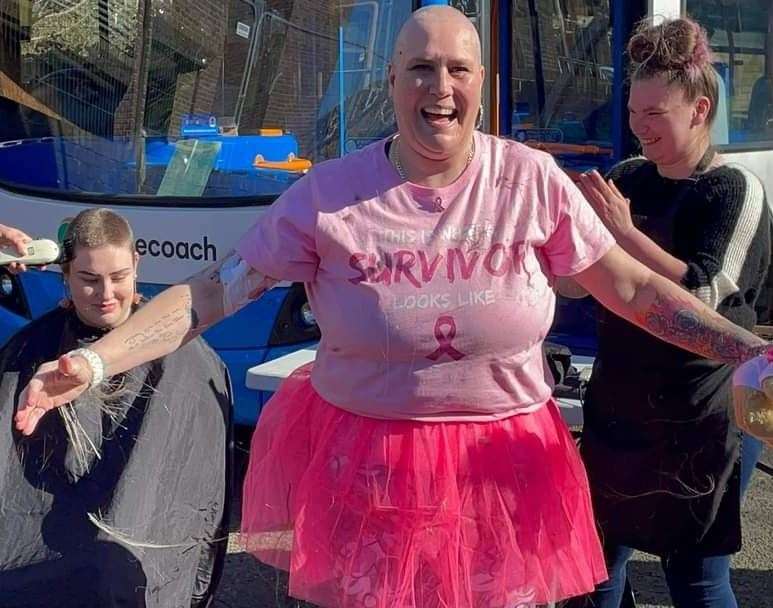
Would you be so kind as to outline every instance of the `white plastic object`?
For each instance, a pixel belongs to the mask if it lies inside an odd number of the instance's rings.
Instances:
[[[220,278],[223,288],[223,311],[226,316],[232,315],[260,295],[262,286],[264,291],[270,289],[277,281],[265,277],[253,269],[237,254],[232,252],[223,262],[220,269]]]
[[[735,372],[733,378],[733,382],[734,386],[740,386],[763,392],[767,392],[766,387],[773,376],[773,363],[768,362],[766,356],[762,355],[753,358],[738,367]],[[773,395],[768,396],[773,398]]]
[[[0,248],[0,266],[8,265],[12,263],[24,264],[30,266],[40,266],[57,262],[60,256],[60,246],[55,242],[48,239],[39,239],[30,241],[25,244],[26,251],[25,255],[20,255],[16,249],[8,246]]]

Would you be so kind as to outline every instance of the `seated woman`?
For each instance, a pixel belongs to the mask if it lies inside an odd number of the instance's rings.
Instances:
[[[63,275],[68,296],[62,306],[26,326],[0,350],[0,552],[0,606],[112,607],[117,606],[207,606],[218,582],[226,548],[229,468],[230,387],[224,364],[200,338],[174,353],[120,374],[95,393],[77,399],[46,420],[41,433],[26,438],[14,430],[12,421],[18,394],[40,363],[90,343],[124,322],[141,303],[136,288],[138,258],[130,225],[121,217],[106,208],[82,211],[68,227],[64,245]]]

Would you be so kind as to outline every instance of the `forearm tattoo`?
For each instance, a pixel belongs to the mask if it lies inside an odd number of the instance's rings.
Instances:
[[[162,343],[178,343],[199,335],[222,318],[235,312],[257,298],[277,283],[276,280],[264,276],[248,266],[235,252],[229,252],[221,261],[202,270],[191,277],[187,282],[191,287],[192,292],[206,294],[196,299],[201,301],[201,307],[197,310],[194,306],[192,294],[185,294],[176,307],[146,328],[130,336],[124,341],[130,350]]]
[[[194,319],[198,320],[198,316],[193,309],[191,296],[186,294],[182,299],[179,305],[142,330],[128,337],[124,341],[129,350],[134,350],[141,347],[145,347],[161,343],[169,343],[178,341],[186,335]]]
[[[765,341],[751,333],[735,325],[707,307],[701,308],[695,302],[678,295],[659,293],[648,309],[637,315],[637,319],[644,328],[654,335],[668,342],[710,359],[733,365],[737,365],[767,351],[769,347]]]

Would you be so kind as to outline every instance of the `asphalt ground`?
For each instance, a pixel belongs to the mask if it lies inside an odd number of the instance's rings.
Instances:
[[[740,608],[773,608],[773,476],[756,470],[743,507],[743,525],[744,541],[743,550],[733,559],[732,580]],[[222,580],[212,608],[311,608],[312,605],[289,598],[286,593],[286,576],[256,561],[239,546],[237,536],[234,531],[238,529],[239,501],[236,497],[232,519],[232,533],[229,538],[229,547]],[[637,599],[637,608],[664,608],[673,606],[657,558],[637,552],[630,564],[629,572]],[[767,449],[761,461],[773,467],[773,450]]]
[[[731,579],[740,608],[773,608],[773,476],[758,470],[754,474],[742,511],[743,524],[743,548],[733,559]],[[636,594],[638,608],[663,608],[672,606],[657,558],[643,554],[636,554],[629,570]],[[773,450],[767,449],[760,460],[773,468]]]

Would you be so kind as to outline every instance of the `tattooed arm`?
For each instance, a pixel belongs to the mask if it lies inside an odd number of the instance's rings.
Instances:
[[[655,273],[633,258],[616,245],[611,251],[595,264],[574,277],[578,283],[593,295],[600,303],[613,312],[644,329],[660,339],[707,358],[730,364],[739,364],[767,350],[766,342],[726,319],[671,281]]]
[[[113,330],[88,348],[98,354],[104,365],[104,376],[108,377],[169,354],[230,314],[257,298],[277,282],[251,269],[236,253],[229,253],[222,261],[195,275],[185,282],[168,288],[136,312],[123,324]],[[42,416],[50,409],[71,401],[88,388],[92,379],[92,367],[84,357],[63,355],[59,360],[43,364],[21,394],[16,419],[16,427],[26,434],[31,434]]]

